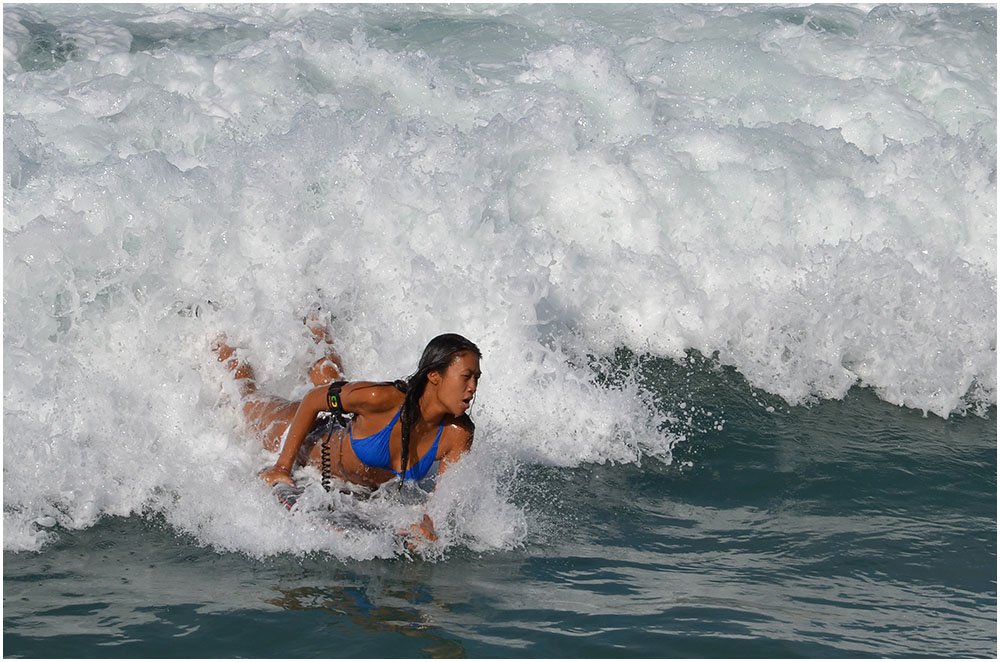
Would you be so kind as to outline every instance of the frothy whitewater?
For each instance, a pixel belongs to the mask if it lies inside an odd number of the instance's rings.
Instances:
[[[751,386],[794,405],[843,398],[854,387],[868,387],[884,401],[941,417],[981,414],[996,401],[996,8],[953,5],[778,7],[764,6],[366,5],[7,5],[4,15],[4,548],[17,551],[43,548],[53,526],[86,529],[103,516],[153,513],[205,545],[252,554],[323,551],[354,559],[396,555],[387,537],[337,538],[282,517],[253,474],[272,458],[242,434],[225,376],[206,348],[223,331],[255,365],[264,389],[290,398],[302,394],[314,348],[300,320],[317,306],[327,316],[350,378],[391,379],[410,374],[427,339],[443,331],[463,332],[484,350],[484,376],[473,417],[479,428],[474,453],[424,504],[385,504],[385,521],[401,526],[427,508],[441,522],[442,548],[507,549],[520,544],[530,523],[505,492],[517,467],[665,461],[695,427],[726,426],[725,413],[656,397],[620,353],[733,367]]]

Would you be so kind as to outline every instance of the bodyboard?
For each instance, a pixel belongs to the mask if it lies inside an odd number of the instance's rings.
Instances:
[[[354,512],[329,503],[316,505],[312,503],[307,509],[300,501],[303,494],[306,490],[301,486],[292,486],[285,483],[277,482],[271,489],[279,503],[288,511],[301,515],[328,529],[342,533],[375,532],[381,531],[383,527],[360,512]]]

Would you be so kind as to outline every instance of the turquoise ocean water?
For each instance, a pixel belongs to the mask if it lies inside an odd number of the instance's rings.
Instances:
[[[996,174],[996,10],[993,6],[525,5],[24,5],[4,5],[4,656],[10,657],[997,657]],[[240,429],[230,385],[207,348],[224,331],[257,368],[263,389],[290,398],[305,392],[304,371],[316,354],[300,319],[318,307],[329,324],[351,378],[389,379],[409,374],[427,338],[454,330],[473,338],[484,351],[475,449],[430,492],[386,493],[364,503],[311,490],[306,501],[368,515],[381,525],[375,532],[337,533],[283,510],[253,475],[273,458]],[[430,512],[442,538],[409,552],[390,533]]]

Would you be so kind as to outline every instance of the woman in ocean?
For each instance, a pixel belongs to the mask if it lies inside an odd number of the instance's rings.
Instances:
[[[424,350],[415,373],[406,380],[392,383],[341,382],[340,360],[332,350],[332,341],[325,327],[316,323],[308,325],[318,343],[326,344],[326,354],[308,372],[314,386],[300,402],[259,394],[252,368],[235,355],[235,350],[221,337],[212,348],[240,385],[243,416],[249,428],[259,434],[266,449],[280,452],[276,463],[258,475],[271,486],[279,482],[295,485],[290,473],[297,464],[319,466],[325,475],[373,488],[402,475],[405,480],[422,480],[435,461],[440,461],[439,474],[471,448],[475,427],[467,414],[480,381],[480,350],[472,342],[457,334],[443,334],[431,340]],[[415,527],[413,532],[433,541],[436,537],[431,520],[425,515],[423,522]],[[335,426],[334,418],[353,415],[346,427]],[[334,415],[320,418],[321,412],[330,412]]]

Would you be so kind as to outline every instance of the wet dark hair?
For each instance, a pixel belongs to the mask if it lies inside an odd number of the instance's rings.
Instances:
[[[482,354],[476,345],[461,335],[451,333],[440,335],[432,339],[425,348],[418,364],[417,371],[404,381],[398,380],[395,385],[406,393],[401,418],[401,466],[400,475],[404,479],[407,469],[409,450],[410,433],[419,416],[419,400],[427,387],[429,373],[436,372],[443,374],[452,363],[457,355],[466,352],[471,352],[481,359]],[[401,487],[405,480],[400,481]]]

